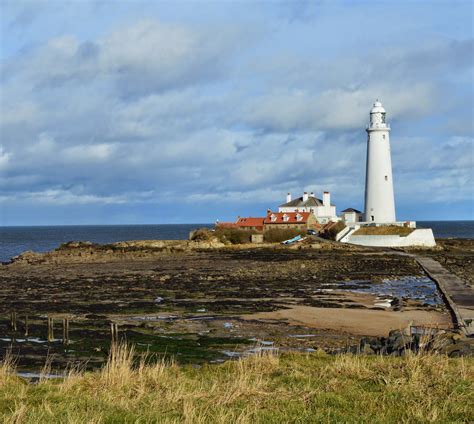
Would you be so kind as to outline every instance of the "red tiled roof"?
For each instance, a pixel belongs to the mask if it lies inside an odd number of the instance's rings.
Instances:
[[[263,227],[264,222],[265,218],[261,217],[248,217],[246,218],[237,218],[239,219],[235,223],[237,227]]]
[[[239,217],[236,222],[221,222],[215,225],[218,228],[244,228],[254,227],[258,229],[263,230],[263,228],[265,217],[249,217],[243,218]]]
[[[216,227],[221,228],[237,228],[237,224],[233,222],[220,222],[216,224]]]
[[[311,212],[268,212],[267,216],[264,222],[266,224],[287,224],[292,223],[303,224],[307,223],[310,213]],[[285,215],[287,218],[286,220],[284,219]],[[272,216],[275,218],[272,220]],[[298,220],[298,216],[301,218]]]

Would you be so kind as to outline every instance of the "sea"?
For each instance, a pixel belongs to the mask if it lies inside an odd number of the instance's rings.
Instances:
[[[191,230],[204,227],[210,228],[214,224],[205,223],[201,224],[139,225],[91,225],[69,226],[18,226],[0,227],[0,262],[7,262],[12,257],[26,251],[45,252],[57,248],[60,244],[70,241],[88,241],[98,243],[111,243],[120,241],[135,240],[166,239],[173,240],[188,239]],[[417,221],[417,228],[432,228],[436,238],[474,238],[474,221]]]

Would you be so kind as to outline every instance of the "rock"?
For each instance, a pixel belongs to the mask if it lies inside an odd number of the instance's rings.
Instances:
[[[392,330],[389,334],[389,336],[386,341],[386,349],[388,354],[395,353],[400,353],[405,350],[412,350],[414,347],[414,337],[404,334],[403,331],[397,330]]]
[[[443,353],[445,353],[450,357],[470,356],[474,356],[474,340],[466,338],[451,345],[447,347]]]
[[[370,355],[375,354],[375,352],[371,347],[369,344],[364,344],[362,348],[361,350],[360,348],[360,352],[361,354]]]
[[[455,343],[455,341],[452,336],[452,334],[444,332],[443,334],[437,334],[433,339],[429,345],[429,349],[439,353],[444,353],[448,347],[449,347]]]
[[[11,262],[14,263],[20,263],[35,264],[40,263],[44,261],[44,255],[40,253],[36,253],[31,251],[27,251],[25,252],[12,258]]]

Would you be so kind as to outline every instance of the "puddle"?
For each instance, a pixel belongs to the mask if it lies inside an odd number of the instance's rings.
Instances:
[[[0,341],[16,343],[38,343],[42,344],[47,342],[48,344],[48,340],[35,337],[27,338],[19,338],[3,337],[5,338],[0,338]],[[49,342],[55,342],[62,341],[61,339],[51,339]]]
[[[296,334],[294,335],[289,335],[290,338],[309,338],[317,336],[314,334]]]
[[[242,352],[232,351],[221,351],[221,353],[230,358],[238,358],[242,356]]]
[[[19,377],[26,378],[24,379],[35,381],[41,379],[41,378],[46,379],[53,379],[62,378],[65,376],[62,374],[53,374],[49,373],[43,374],[45,373],[31,372],[16,372],[15,374]]]
[[[164,316],[158,315],[160,316],[150,316],[144,315],[146,316],[136,316],[128,317],[125,319],[132,321],[151,321],[149,322],[168,320],[174,320],[178,318],[178,316],[174,315]]]
[[[339,287],[344,290],[359,293],[369,293],[378,297],[374,306],[385,307],[393,306],[395,298],[408,299],[417,301],[425,305],[434,306],[442,305],[443,301],[435,283],[428,277],[420,277],[408,276],[395,279],[385,279],[380,283],[370,283],[367,281],[359,281],[355,280],[339,283]]]

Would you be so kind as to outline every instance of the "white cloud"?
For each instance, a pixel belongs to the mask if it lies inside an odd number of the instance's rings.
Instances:
[[[7,153],[0,145],[0,171],[6,171],[9,164],[9,159],[10,161],[11,154]]]
[[[103,143],[98,144],[90,145],[77,145],[64,149],[63,156],[66,161],[70,161],[75,163],[80,162],[90,163],[98,161],[103,162],[111,158],[115,151],[115,146],[109,144]]]
[[[427,115],[435,106],[436,97],[434,87],[426,83],[418,83],[409,87],[399,86],[394,83],[386,84],[373,84],[363,89],[351,90],[333,89],[320,92],[311,92],[302,90],[286,91],[279,91],[265,95],[251,102],[245,113],[246,120],[253,126],[258,127],[262,126],[274,131],[288,131],[298,129],[314,130],[343,129],[354,129],[359,128],[367,123],[367,114],[368,106],[377,98],[384,100],[391,118],[404,117],[411,119]]]
[[[76,204],[80,205],[87,204],[125,204],[130,200],[125,196],[102,196],[93,194],[81,193],[74,193],[68,190],[60,189],[46,189],[48,190],[38,191],[24,192],[18,195],[5,195],[0,198],[3,202],[13,201],[43,204],[64,205]]]
[[[235,30],[142,20],[114,29],[87,42],[74,35],[59,36],[7,59],[2,71],[1,134],[3,148],[0,152],[0,188],[6,201],[39,202],[52,205],[149,204],[156,202],[209,202],[211,208],[226,204],[280,202],[287,190],[294,192],[331,190],[338,205],[355,206],[363,197],[365,162],[365,128],[371,103],[378,97],[385,103],[390,121],[397,124],[392,133],[392,147],[398,196],[415,201],[419,197],[438,199],[451,195],[459,199],[468,199],[472,194],[472,139],[440,135],[440,129],[459,124],[459,103],[472,102],[472,95],[450,90],[458,74],[462,81],[473,60],[457,59],[458,54],[468,51],[472,43],[442,43],[436,47],[400,45],[382,54],[372,55],[358,51],[321,57],[285,46],[264,51],[257,49],[258,39],[249,44],[245,29]]]

